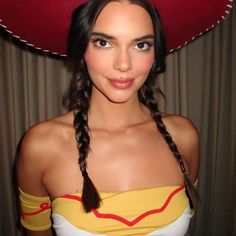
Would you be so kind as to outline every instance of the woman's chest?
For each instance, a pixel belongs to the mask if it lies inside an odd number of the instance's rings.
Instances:
[[[132,136],[126,135],[123,138],[119,135],[106,136],[102,135],[96,136],[91,138],[90,149],[86,161],[88,174],[99,191],[122,191],[132,189],[148,188],[149,187],[179,184],[183,183],[182,175],[177,162],[164,141],[154,135],[149,134],[145,134],[132,140]],[[76,146],[72,145],[64,150],[62,147],[57,157],[47,170],[44,176],[44,185],[53,199],[58,196],[62,195],[66,193],[77,192],[82,190],[83,180],[78,164],[79,158],[79,153]]]

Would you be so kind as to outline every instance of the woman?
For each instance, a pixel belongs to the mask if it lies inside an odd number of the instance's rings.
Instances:
[[[157,74],[164,71],[165,46],[159,18],[155,9],[144,0],[118,1],[92,0],[82,5],[74,11],[68,42],[68,55],[74,62],[75,70],[71,93],[71,112],[51,120],[40,123],[30,129],[25,136],[22,144],[18,166],[18,177],[22,210],[22,222],[29,235],[52,235],[50,215],[51,215],[55,232],[58,236],[83,235],[184,235],[187,230],[196,194],[192,185],[197,179],[199,163],[199,137],[196,128],[187,118],[175,115],[161,114],[157,108],[154,85]]]

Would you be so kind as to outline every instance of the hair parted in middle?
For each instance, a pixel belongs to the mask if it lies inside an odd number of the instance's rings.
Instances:
[[[176,146],[166,128],[162,120],[158,107],[156,96],[160,91],[155,86],[157,75],[165,71],[165,65],[166,49],[165,40],[159,16],[157,9],[145,0],[89,0],[74,10],[71,23],[68,39],[67,52],[68,57],[73,64],[73,78],[71,83],[70,98],[70,109],[74,111],[74,126],[75,128],[77,145],[79,153],[79,158],[78,163],[84,180],[82,192],[82,202],[85,212],[89,212],[93,209],[99,208],[101,201],[99,194],[87,173],[87,164],[86,159],[90,149],[90,140],[88,122],[88,113],[92,87],[92,83],[90,79],[84,57],[85,52],[89,42],[91,33],[96,20],[100,13],[107,4],[111,2],[126,2],[132,4],[138,5],[147,11],[152,21],[154,33],[154,63],[144,83],[138,91],[138,95],[140,102],[146,106],[150,111],[158,129],[166,141],[177,160],[185,177],[187,184],[191,185],[191,181],[189,180],[180,154],[178,151]],[[197,199],[197,192],[192,193],[188,193],[191,205],[196,207],[196,203],[192,199]],[[194,191],[193,185],[186,190]]]

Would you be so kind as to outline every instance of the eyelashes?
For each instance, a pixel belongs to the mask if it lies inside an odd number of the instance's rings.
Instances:
[[[105,49],[112,48],[114,45],[107,39],[100,37],[92,37],[90,41],[92,42],[94,46],[98,48]],[[139,51],[146,51],[150,50],[151,46],[152,48],[154,44],[152,40],[143,40],[145,41],[141,41],[135,42],[133,46],[131,47]]]
[[[112,47],[111,43],[108,42],[108,40],[102,38],[96,37],[98,38],[92,38],[91,41],[94,45],[95,46],[101,48],[108,48]]]
[[[153,45],[154,44],[148,41],[140,41],[142,42],[138,42],[135,46],[134,48],[142,51],[146,51],[150,49]]]

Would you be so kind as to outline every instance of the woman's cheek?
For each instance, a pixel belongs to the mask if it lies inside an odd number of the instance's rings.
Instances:
[[[108,53],[107,53],[103,51],[102,53],[100,49],[94,49],[92,50],[88,49],[85,54],[85,60],[87,67],[89,71],[91,70],[99,72],[104,72],[104,68],[105,70],[108,66],[109,68],[109,57]]]
[[[145,58],[144,58],[141,60],[137,60],[135,64],[137,65],[135,66],[136,68],[139,72],[140,73],[148,74],[151,69],[154,62],[154,58],[150,56]]]

